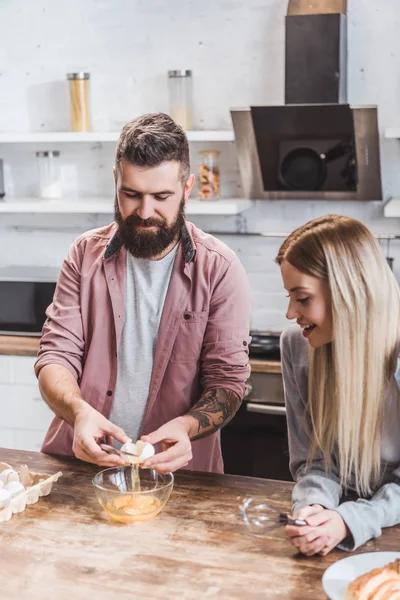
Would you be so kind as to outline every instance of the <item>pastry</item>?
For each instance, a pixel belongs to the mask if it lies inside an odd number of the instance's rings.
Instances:
[[[398,559],[381,568],[375,569],[360,576],[350,583],[346,591],[345,600],[400,600],[400,559]]]

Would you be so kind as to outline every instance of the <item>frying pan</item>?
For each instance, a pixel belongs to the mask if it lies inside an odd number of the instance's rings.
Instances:
[[[308,191],[321,189],[327,175],[327,164],[332,161],[343,156],[350,150],[350,145],[346,142],[342,141],[329,148],[326,152],[322,153],[308,147],[298,147],[289,151],[281,162],[279,175],[281,182],[287,189]]]

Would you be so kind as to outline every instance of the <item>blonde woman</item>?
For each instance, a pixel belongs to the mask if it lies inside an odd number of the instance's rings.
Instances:
[[[293,492],[293,515],[307,521],[307,527],[286,526],[286,533],[292,544],[305,555],[326,554],[336,546],[345,550],[353,550],[370,539],[380,536],[382,528],[400,523],[400,396],[396,378],[400,379],[398,363],[400,332],[400,296],[398,286],[379,245],[367,227],[360,222],[344,216],[331,215],[314,220],[295,230],[283,243],[276,258],[289,299],[287,318],[298,322],[283,333],[281,342],[282,364],[287,415],[291,472],[296,483]]]

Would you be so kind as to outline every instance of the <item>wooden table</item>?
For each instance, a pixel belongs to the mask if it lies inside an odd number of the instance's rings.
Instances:
[[[188,472],[177,474],[174,489],[164,512],[151,522],[121,526],[107,520],[95,498],[90,479],[100,468],[71,459],[60,459],[39,453],[0,449],[0,459],[18,467],[22,462],[36,470],[51,473],[62,470],[64,475],[53,487],[51,494],[5,523],[0,523],[0,589],[7,600],[107,600],[188,599],[259,600],[263,599],[305,600],[325,598],[321,584],[322,573],[333,562],[347,555],[337,550],[326,557],[307,558],[298,556],[279,530],[262,537],[250,535],[238,516],[238,502],[247,495],[270,500],[289,510],[291,483],[232,476]],[[386,529],[382,537],[365,545],[361,551],[398,550],[400,546],[400,528]]]

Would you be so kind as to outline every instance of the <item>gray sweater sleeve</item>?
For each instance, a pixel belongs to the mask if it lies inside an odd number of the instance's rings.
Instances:
[[[281,345],[282,367],[287,415],[290,463],[290,470],[296,483],[293,492],[293,514],[304,506],[319,504],[340,514],[352,534],[337,547],[349,551],[354,550],[370,539],[381,535],[382,527],[392,526],[400,522],[400,472],[396,471],[394,465],[385,467],[392,472],[392,481],[381,486],[371,498],[340,503],[342,492],[337,469],[326,473],[322,457],[317,457],[307,471],[306,466],[311,437],[311,425],[307,412],[308,362],[308,345],[297,326],[288,328],[281,336]]]
[[[357,501],[345,502],[335,509],[342,517],[351,532],[352,537],[346,538],[338,547],[343,550],[352,551],[372,538],[379,537],[382,532],[382,528],[392,526],[400,523],[400,479],[396,482],[388,483],[379,488],[370,500],[362,499],[358,499]]]
[[[298,326],[291,326],[281,335],[281,357],[287,420],[290,463],[290,471],[296,483],[292,492],[293,508],[293,513],[306,506],[319,504],[328,509],[338,507],[342,492],[337,473],[327,473],[322,458],[317,456],[307,471],[306,467],[311,438],[311,424],[306,410],[308,389],[308,343],[302,336],[301,331]]]

